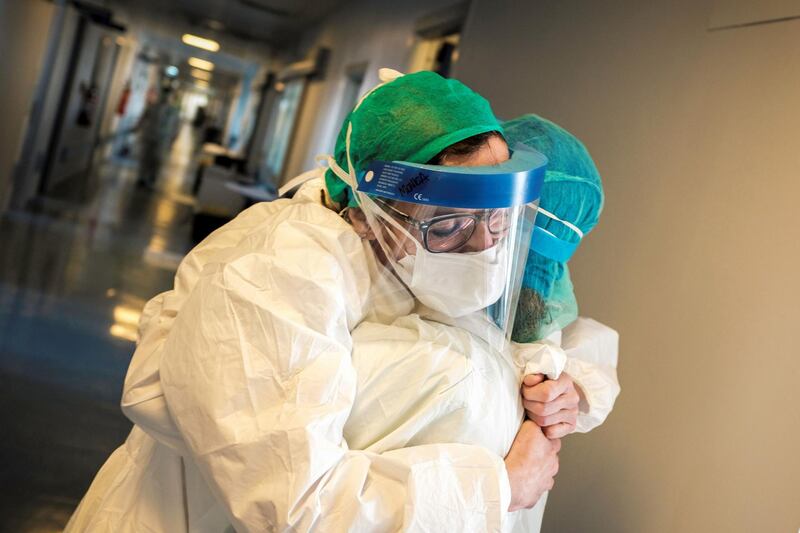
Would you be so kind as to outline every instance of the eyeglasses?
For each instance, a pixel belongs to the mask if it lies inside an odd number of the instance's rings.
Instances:
[[[472,236],[479,223],[485,221],[488,231],[494,235],[502,235],[510,228],[510,209],[489,209],[476,213],[456,213],[440,215],[424,220],[418,220],[398,210],[379,198],[373,198],[376,202],[389,210],[404,222],[420,231],[425,249],[433,253],[439,253],[450,252],[463,246]]]

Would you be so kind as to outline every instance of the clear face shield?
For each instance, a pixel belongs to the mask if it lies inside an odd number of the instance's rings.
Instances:
[[[420,315],[445,323],[462,327],[500,348],[510,338],[528,250],[530,246],[547,159],[541,153],[519,144],[514,149],[510,159],[502,164],[484,167],[462,167],[376,161],[357,179],[357,199],[375,238],[376,250],[382,262],[391,269],[415,297]]]

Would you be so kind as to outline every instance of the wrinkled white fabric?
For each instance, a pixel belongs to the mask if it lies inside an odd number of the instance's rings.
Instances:
[[[541,342],[512,345],[513,357],[518,367],[523,368],[522,375],[533,374],[544,374],[550,379],[557,379],[565,371],[582,392],[579,408],[579,413],[575,431],[585,433],[602,424],[612,410],[620,389],[616,372],[619,337],[616,331],[592,319],[581,317],[562,331],[554,332]]]
[[[593,319],[580,317],[577,321],[563,330],[562,346],[567,354],[565,371],[581,389],[582,397],[576,428],[577,432],[585,433],[602,424],[609,415],[620,392],[620,387],[616,373],[619,344],[619,335],[616,331]]]
[[[567,356],[565,351],[555,342],[549,339],[546,339],[540,342],[520,344],[514,343],[512,346],[512,350],[515,361],[519,367],[523,368],[523,375],[534,374],[544,374],[550,379],[554,380],[559,378],[565,367],[567,362]]]
[[[305,185],[294,199],[256,205],[207,238],[181,263],[173,290],[151,299],[142,315],[141,336],[125,384],[122,409],[136,424],[126,443],[109,457],[65,531],[224,531],[232,525],[238,531],[538,531],[545,498],[534,509],[508,514],[510,491],[502,457],[510,445],[523,417],[518,388],[521,372],[510,356],[502,358],[464,330],[425,320],[410,311],[414,303],[397,281],[385,274],[349,226],[320,204],[320,182]],[[589,342],[601,328],[590,334],[565,332],[565,351],[570,352],[569,340],[594,347],[573,366],[610,364],[608,349],[616,360],[616,345]]]

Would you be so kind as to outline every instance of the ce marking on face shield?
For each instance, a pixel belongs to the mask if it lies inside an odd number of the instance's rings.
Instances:
[[[414,199],[418,201],[423,201],[427,202],[428,200],[427,198],[423,197],[422,193],[415,193],[413,196]]]

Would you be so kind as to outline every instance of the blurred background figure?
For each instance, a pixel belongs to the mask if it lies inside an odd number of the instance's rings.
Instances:
[[[206,122],[206,109],[203,105],[197,108],[197,109],[194,117],[192,121],[192,126],[199,129],[204,127]]]
[[[138,129],[140,151],[139,156],[139,173],[137,185],[153,189],[164,158],[171,147],[177,135],[179,127],[179,108],[171,87],[167,86],[162,88],[156,97],[154,92],[148,94],[148,104],[141,117]]]
[[[256,202],[273,200],[282,185],[315,165],[315,155],[332,152],[340,125],[364,92],[377,84],[378,67],[407,71],[432,70],[461,80],[488,99],[501,120],[534,112],[563,126],[584,142],[604,178],[607,214],[569,265],[581,311],[620,331],[619,375],[623,391],[606,425],[589,435],[565,438],[557,484],[549,499],[542,531],[672,532],[677,531],[797,531],[800,448],[800,341],[793,335],[800,292],[796,197],[800,196],[798,85],[800,6],[783,0],[703,0],[528,2],[497,0],[0,0],[0,408],[0,483],[6,490],[0,502],[0,532],[60,531],[102,463],[131,430],[118,405],[144,302],[172,285],[177,266],[194,244]]]

